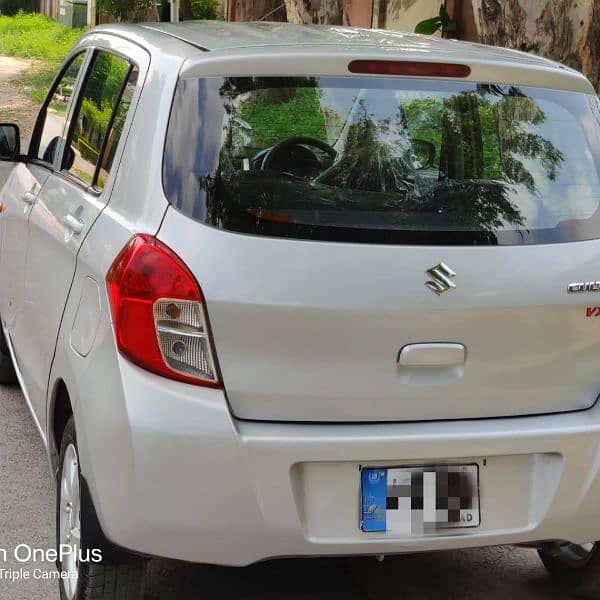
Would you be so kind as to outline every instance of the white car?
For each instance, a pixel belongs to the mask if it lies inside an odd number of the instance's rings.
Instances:
[[[4,334],[0,364],[3,383],[18,379],[46,447],[57,482],[57,537],[62,599],[137,599],[148,556],[239,566],[274,557],[321,555],[375,555],[504,544],[538,546],[544,565],[572,591],[597,598],[600,592],[600,473],[600,106],[591,84],[578,72],[544,59],[513,51],[399,33],[328,27],[208,22],[99,27],[85,35],[65,62],[38,117],[29,150],[21,154],[16,126],[1,126],[0,311]]]

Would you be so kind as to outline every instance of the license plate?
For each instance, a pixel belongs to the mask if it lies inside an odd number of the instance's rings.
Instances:
[[[361,529],[365,532],[387,532],[411,536],[423,535],[451,528],[476,527],[480,525],[478,465],[439,465],[377,468],[361,468]]]

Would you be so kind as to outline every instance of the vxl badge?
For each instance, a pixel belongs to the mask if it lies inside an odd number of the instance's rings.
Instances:
[[[426,286],[438,295],[441,295],[457,287],[450,279],[456,276],[456,274],[452,269],[442,262],[437,265],[427,270],[426,273],[433,278],[425,283]]]

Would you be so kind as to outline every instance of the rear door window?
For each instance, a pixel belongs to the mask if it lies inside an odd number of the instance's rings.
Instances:
[[[70,150],[63,155],[63,169],[87,186],[93,186],[99,190],[103,189],[116,150],[137,80],[137,69],[124,58],[102,51],[96,51],[88,76],[83,85],[72,127],[72,133],[70,139]]]
[[[599,121],[597,97],[578,93],[538,88],[427,80],[351,77],[262,78],[184,79],[180,81],[174,101],[166,144],[163,178],[168,199],[181,211],[214,227],[251,234],[351,242],[439,244],[524,244],[574,241],[600,237]]]

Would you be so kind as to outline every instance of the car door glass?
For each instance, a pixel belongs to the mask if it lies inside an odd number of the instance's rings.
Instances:
[[[114,113],[112,125],[105,142],[102,157],[97,167],[98,171],[94,185],[98,189],[103,189],[113,164],[117,148],[121,137],[128,112],[131,105],[137,83],[138,75],[138,70],[134,67],[130,72],[121,97],[116,110]]]
[[[131,99],[135,81],[131,76],[133,71],[129,62],[115,55],[100,51],[95,54],[89,75],[83,86],[74,120],[70,146],[63,158],[63,168],[86,185],[94,185],[98,182],[98,187],[102,189],[114,153]],[[98,166],[101,172],[98,179],[96,174]]]
[[[75,85],[84,60],[84,52],[75,57],[49,95],[46,104],[45,116],[38,147],[35,156],[44,162],[52,164],[60,147],[60,143],[63,138],[65,125]]]

